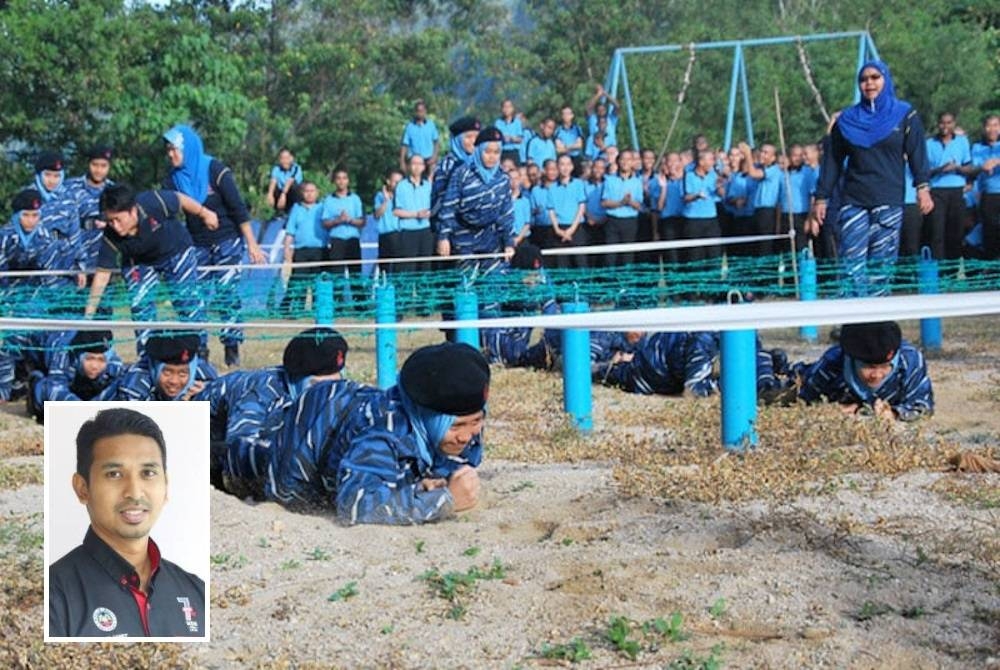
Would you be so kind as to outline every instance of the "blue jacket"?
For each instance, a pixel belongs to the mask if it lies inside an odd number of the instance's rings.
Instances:
[[[113,349],[109,349],[106,354],[107,366],[104,372],[92,381],[81,372],[82,353],[59,347],[52,355],[47,375],[40,379],[34,388],[36,402],[39,407],[46,401],[79,400],[103,400],[112,399],[116,394],[118,381],[123,378],[128,368]],[[70,332],[70,340],[74,332]]]
[[[718,352],[717,338],[714,333],[704,332],[682,333],[652,333],[641,340],[631,361],[611,366],[608,362],[596,366],[595,377],[606,385],[615,386],[632,393],[673,395],[682,393],[686,389],[700,397],[711,395],[717,388],[717,383],[712,377],[713,361]]]
[[[438,215],[438,226],[435,232],[438,240],[451,240],[453,255],[498,252],[513,245],[513,206],[509,178],[499,169],[486,184],[473,165],[462,165],[457,168],[449,181]]]
[[[888,403],[901,421],[910,421],[933,412],[934,403],[932,386],[923,356],[919,350],[904,340],[893,361],[893,369],[877,389],[870,389],[858,378],[852,359],[844,353],[839,345],[829,348],[818,361],[810,365],[796,365],[803,380],[798,396],[809,403],[825,398],[830,401],[845,404],[858,404],[872,407],[876,399],[881,399]]]
[[[84,267],[84,256],[81,249],[65,239],[60,239],[48,229],[39,224],[30,235],[24,236],[19,224],[10,223],[0,228],[0,272],[46,270],[82,271]],[[78,306],[66,301],[74,295],[66,290],[76,291],[75,277],[70,274],[32,277],[0,277],[0,299],[4,303],[0,308],[0,312],[6,312],[16,316],[35,316],[60,312],[77,312]]]
[[[132,365],[124,375],[117,387],[117,391],[114,399],[118,400],[159,401],[168,401],[176,399],[165,396],[156,383],[154,377],[152,363],[146,356],[142,356],[136,363]],[[219,377],[218,373],[208,361],[196,356],[190,363],[193,371],[191,382],[198,381],[209,382]]]

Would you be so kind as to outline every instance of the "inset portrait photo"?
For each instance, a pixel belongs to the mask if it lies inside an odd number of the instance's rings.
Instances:
[[[208,581],[210,572],[209,406],[203,402],[80,402],[45,402],[45,641],[106,641],[110,640],[175,641],[207,641],[209,637]]]

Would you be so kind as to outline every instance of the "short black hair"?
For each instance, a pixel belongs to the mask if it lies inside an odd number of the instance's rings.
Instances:
[[[117,183],[104,189],[100,198],[100,208],[102,212],[124,212],[129,210],[136,206],[136,194],[133,188],[125,183]]]
[[[85,422],[78,432],[76,440],[77,456],[76,472],[89,484],[89,475],[93,460],[93,446],[99,439],[127,434],[148,437],[156,441],[159,447],[164,470],[166,470],[166,445],[161,429],[153,419],[142,413],[126,408],[112,408],[97,412],[95,417]]]

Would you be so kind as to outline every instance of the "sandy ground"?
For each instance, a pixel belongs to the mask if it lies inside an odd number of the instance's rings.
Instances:
[[[990,319],[970,319],[947,324],[944,354],[930,361],[939,411],[918,430],[895,429],[888,439],[864,432],[826,451],[880,448],[882,438],[917,448],[912,466],[895,461],[891,472],[865,465],[831,474],[821,467],[792,473],[806,484],[795,488],[748,485],[748,495],[731,495],[720,480],[717,496],[678,485],[705,454],[679,455],[656,471],[650,495],[635,495],[637,475],[627,449],[695,440],[674,426],[676,416],[690,416],[708,445],[719,432],[713,406],[686,399],[635,398],[607,389],[595,389],[596,432],[586,440],[568,433],[555,400],[538,410],[536,396],[558,390],[557,376],[497,369],[487,459],[481,469],[486,494],[480,507],[451,521],[423,527],[342,527],[327,515],[293,514],[272,503],[254,504],[212,492],[212,642],[206,645],[106,648],[101,652],[40,643],[41,597],[41,431],[11,406],[0,411],[0,556],[3,573],[0,664],[6,667],[67,667],[102,657],[108,666],[506,668],[571,664],[570,655],[583,667],[756,668],[1000,668],[1000,476],[945,473],[943,452],[962,448],[997,454],[1000,441],[1000,352]],[[822,349],[782,332],[764,338],[787,348],[793,359],[815,357]],[[359,341],[348,364],[359,379],[371,375],[371,339]],[[249,344],[247,363],[274,362],[279,343]],[[749,459],[734,466],[752,483],[755,465],[773,467],[773,462]],[[767,422],[794,422],[801,408],[767,413]],[[410,335],[403,341],[414,347],[428,336]]]

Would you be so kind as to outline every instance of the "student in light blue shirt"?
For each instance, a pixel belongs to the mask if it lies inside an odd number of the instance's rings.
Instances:
[[[986,260],[1000,260],[1000,114],[991,114],[984,119],[982,139],[974,144],[971,149],[972,163],[977,172],[981,192],[980,207],[980,219],[983,229],[983,246]]]
[[[400,221],[393,210],[393,204],[394,196],[397,185],[403,178],[403,174],[397,169],[390,169],[384,176],[382,186],[374,196],[373,207],[373,215],[376,220],[378,236],[378,259],[391,259],[403,257],[401,242],[401,228]],[[392,263],[380,263],[379,267],[383,272],[390,273],[401,271],[400,264]]]
[[[579,176],[580,163],[584,146],[584,138],[582,130],[575,122],[575,116],[571,106],[564,106],[560,111],[561,122],[555,130],[554,139],[558,156],[567,155],[571,157],[574,167],[574,176]]]
[[[589,178],[585,181],[586,207],[586,232],[587,244],[592,246],[604,244],[604,226],[607,216],[606,212],[601,204],[603,187],[607,171],[607,161],[601,157],[592,161]],[[598,255],[591,257],[589,263],[591,267],[603,267],[603,258]]]
[[[327,260],[328,233],[323,227],[320,220],[322,207],[318,202],[318,189],[315,183],[306,181],[301,184],[300,189],[301,201],[296,203],[291,207],[285,227],[284,246],[284,262],[300,263],[323,261]],[[281,311],[287,317],[297,316],[304,307],[306,294],[309,290],[316,275],[324,271],[321,266],[314,267],[293,267],[287,290],[281,304]]]
[[[557,161],[558,179],[548,186],[549,196],[549,205],[548,212],[552,227],[553,248],[579,247],[585,244],[585,231],[583,227],[585,219],[586,201],[585,189],[582,180],[573,176],[574,166],[572,159],[568,154],[563,154]],[[587,268],[587,255],[559,255],[555,257],[555,266],[559,268]]]
[[[287,147],[283,147],[278,153],[277,162],[271,169],[267,195],[267,204],[280,213],[287,213],[298,200],[300,187],[304,181],[302,169],[295,161],[293,153]]]
[[[346,168],[335,168],[333,175],[335,191],[323,200],[321,217],[322,225],[329,232],[329,260],[336,261],[348,260],[359,261],[361,257],[360,250],[360,232],[365,223],[362,203],[359,196],[350,190],[350,179]],[[344,266],[354,275],[360,271],[360,264]],[[338,273],[341,269],[335,268]]]
[[[644,192],[641,179],[635,172],[638,161],[635,151],[625,150],[618,155],[618,173],[606,176],[603,188],[601,205],[607,211],[607,219],[604,227],[605,233],[605,244],[630,244],[635,242],[638,232],[638,214],[643,205]],[[634,263],[634,252],[610,253],[605,256],[606,264],[610,267]]]
[[[781,219],[778,230],[787,231],[788,213],[791,212],[795,233],[796,252],[800,251],[807,246],[811,233],[806,232],[805,225],[811,206],[811,199],[815,189],[817,174],[804,161],[804,148],[799,144],[794,144],[789,149],[787,173],[782,177],[779,187],[781,210]]]
[[[929,216],[929,242],[934,258],[954,260],[961,257],[964,234],[965,213],[964,190],[967,175],[971,175],[974,171],[969,143],[967,137],[955,134],[956,116],[949,112],[944,112],[938,116],[938,134],[926,140],[927,158],[930,169],[931,196],[935,205]]]
[[[418,100],[415,104],[413,117],[407,124],[404,129],[400,145],[400,154],[399,158],[400,170],[405,173],[408,169],[407,163],[409,158],[414,155],[422,155],[431,174],[437,162],[439,149],[438,141],[439,137],[438,129],[433,121],[427,118],[427,108],[424,100]]]
[[[589,136],[594,137],[600,129],[603,133],[602,142],[602,152],[609,147],[617,147],[617,141],[616,137],[618,122],[618,116],[617,112],[620,106],[615,98],[609,95],[602,85],[598,85],[594,95],[588,102],[586,106]]]
[[[550,208],[548,186],[558,180],[558,168],[555,159],[549,159],[541,167],[531,164],[527,166],[529,177],[536,176],[530,180],[534,183],[529,192],[532,213],[530,234],[533,244],[542,249],[552,248],[556,240],[552,234],[551,221],[548,212]],[[550,267],[554,262],[554,257],[548,256],[545,260],[550,264],[545,267]]]
[[[393,210],[400,221],[401,233],[401,257],[407,258],[430,257],[434,252],[434,241],[429,222],[431,197],[431,182],[424,177],[426,167],[422,157],[415,155],[410,158],[408,176],[396,186]],[[428,270],[430,266],[413,261],[399,269],[408,272]]]
[[[554,160],[558,157],[556,145],[553,139],[556,127],[554,119],[550,118],[546,118],[539,126],[540,133],[528,140],[527,151],[527,159],[539,166],[543,166],[547,160]]]
[[[514,210],[514,219],[513,230],[515,246],[518,246],[531,235],[532,205],[531,198],[524,186],[527,182],[526,170],[522,167],[509,172]]]
[[[657,224],[657,240],[662,241],[671,241],[682,239],[684,231],[684,180],[686,173],[680,154],[671,151],[661,165],[661,174],[650,188],[650,197],[655,196],[655,206],[659,213]],[[678,249],[667,249],[662,252],[663,261],[677,265],[681,256]]]
[[[783,178],[781,169],[776,162],[777,158],[775,146],[771,144],[762,144],[759,153],[760,163],[755,163],[752,150],[748,144],[743,142],[739,145],[744,155],[745,174],[757,183],[753,198],[754,213],[751,234],[760,236],[776,234],[780,185]],[[774,246],[771,240],[765,240],[747,245],[749,254],[758,258],[764,257],[774,253]]]
[[[700,151],[694,169],[685,173],[684,180],[684,239],[698,239],[719,237],[720,233],[715,201],[715,195],[724,193],[724,186],[715,170],[715,154],[711,149]],[[721,253],[718,245],[694,247],[688,249],[685,257],[687,262],[697,262],[718,257]]]
[[[501,116],[494,121],[494,126],[503,133],[504,139],[502,146],[501,161],[512,160],[519,166],[523,164],[522,148],[525,143],[524,130],[521,118],[516,111],[513,101],[509,99],[504,99],[501,104]]]

